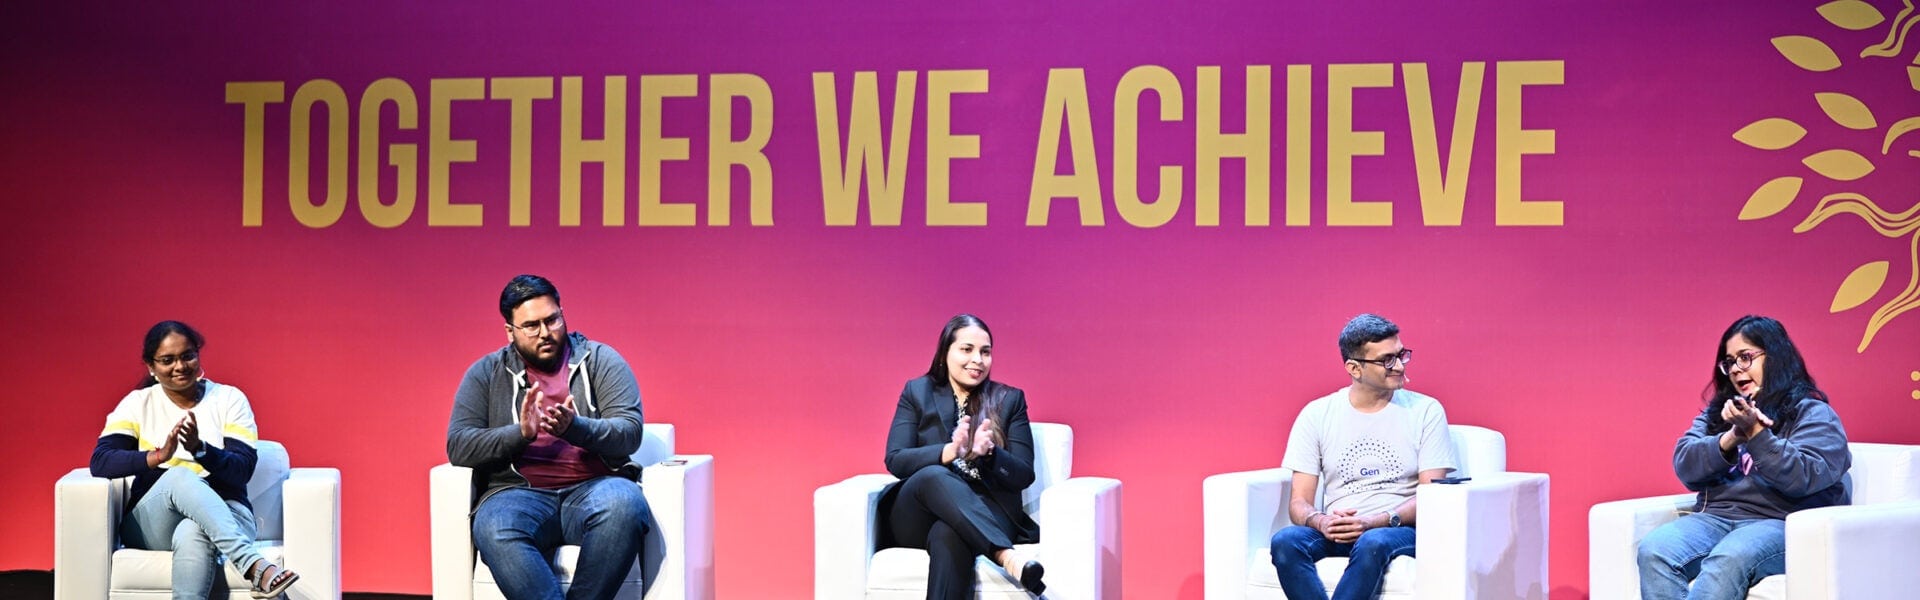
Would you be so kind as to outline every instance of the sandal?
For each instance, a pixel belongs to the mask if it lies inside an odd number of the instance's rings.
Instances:
[[[300,578],[299,574],[279,565],[273,564],[263,560],[264,565],[259,567],[252,579],[250,593],[253,598],[260,600],[265,600],[281,596]]]

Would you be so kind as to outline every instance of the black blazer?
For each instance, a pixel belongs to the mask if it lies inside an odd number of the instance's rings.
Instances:
[[[992,417],[1002,428],[1005,438],[984,461],[975,461],[981,467],[982,481],[972,485],[1014,523],[1017,530],[1008,532],[1016,543],[1036,543],[1039,538],[1039,527],[1025,512],[1021,498],[1022,491],[1035,481],[1033,439],[1023,390],[991,381],[979,393],[998,394],[998,413]],[[907,382],[902,390],[888,436],[885,460],[889,473],[904,480],[920,469],[940,464],[943,447],[950,442],[959,418],[955,395],[948,382],[935,382],[926,375]]]

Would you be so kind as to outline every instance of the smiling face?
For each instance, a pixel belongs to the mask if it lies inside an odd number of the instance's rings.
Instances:
[[[953,342],[948,346],[945,359],[949,382],[955,391],[972,390],[986,380],[990,374],[992,363],[992,343],[990,335],[981,327],[969,326],[954,331]]]
[[[1385,361],[1399,354],[1405,347],[1397,335],[1378,341],[1369,343],[1363,346],[1359,355],[1347,361],[1346,366],[1355,384],[1375,390],[1389,392],[1404,388],[1406,384],[1406,364],[1397,360],[1390,361],[1393,368],[1387,368],[1383,362],[1368,362],[1352,359],[1362,359],[1374,361]]]
[[[1736,334],[1728,339],[1722,353],[1723,364],[1727,365],[1726,376],[1738,394],[1752,400],[1763,388],[1765,356],[1761,348],[1740,334]]]
[[[147,366],[157,382],[165,389],[172,392],[185,392],[197,385],[202,373],[199,357],[199,351],[186,336],[179,333],[169,333],[155,349],[153,355],[147,357]]]

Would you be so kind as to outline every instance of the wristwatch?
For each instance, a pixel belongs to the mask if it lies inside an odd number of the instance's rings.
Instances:
[[[192,456],[197,460],[206,458],[207,452],[207,447],[204,443],[199,450],[192,452]]]
[[[1403,524],[1401,518],[1396,511],[1389,511],[1388,527],[1399,527]]]

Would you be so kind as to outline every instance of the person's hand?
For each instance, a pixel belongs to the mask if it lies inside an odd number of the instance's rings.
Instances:
[[[188,411],[185,417],[176,425],[175,432],[180,446],[184,448],[190,453],[199,453],[204,445],[198,433],[197,418],[193,412]]]
[[[1723,417],[1731,424],[1731,430],[1741,442],[1748,440],[1774,423],[1755,406],[1742,397],[1736,396],[1728,401],[1723,409]]]
[[[972,456],[987,456],[992,454],[997,444],[992,428],[993,424],[991,417],[987,417],[982,419],[978,434],[974,436],[973,442],[970,448]]]
[[[551,435],[558,437],[568,430],[577,412],[573,396],[569,394],[562,403],[551,406],[545,409],[545,414],[541,423],[541,429]]]
[[[527,440],[535,439],[539,430],[540,411],[538,407],[541,399],[540,388],[540,383],[536,380],[528,389],[524,398],[519,417],[519,430],[522,437]]]
[[[163,445],[148,452],[146,456],[146,463],[149,468],[157,467],[169,460],[177,452],[182,428],[185,422],[184,418],[174,426],[166,437]]]
[[[970,416],[962,414],[959,418],[950,442],[951,456],[945,456],[946,462],[950,462],[955,459],[968,457],[970,424]]]
[[[1344,509],[1328,512],[1321,520],[1321,533],[1331,541],[1338,543],[1353,543],[1367,528],[1366,519],[1357,515],[1357,511],[1353,509]]]

